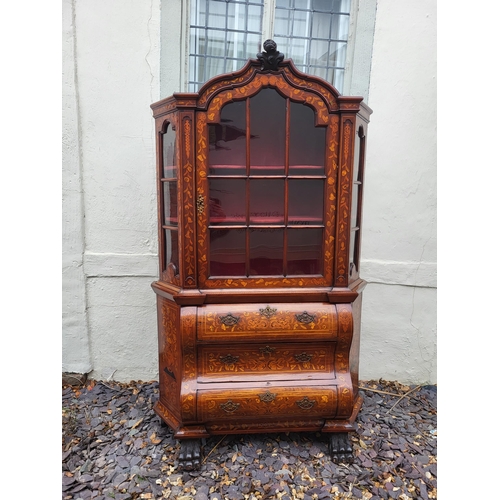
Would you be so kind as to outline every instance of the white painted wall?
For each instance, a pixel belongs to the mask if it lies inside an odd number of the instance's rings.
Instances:
[[[141,2],[130,0],[88,1],[63,0],[63,372],[89,372],[94,379],[148,380],[157,378],[157,350],[155,296],[149,285],[157,277],[157,265],[154,136],[150,103],[181,89],[184,48],[179,44],[183,18],[182,3],[174,0]],[[435,2],[429,0],[402,2],[394,0],[378,0],[368,104],[374,109],[369,131],[361,275],[370,282],[364,293],[360,378],[382,378],[418,383],[436,381],[436,231]],[[355,64],[366,67],[367,52],[355,55]],[[364,83],[353,76],[353,87],[363,88]],[[366,16],[360,15],[364,27],[371,28]],[[374,11],[372,0],[363,2]]]
[[[436,0],[415,0],[403,2],[396,0],[378,0],[370,81],[369,105],[374,110],[369,127],[365,189],[361,275],[370,282],[364,292],[360,370],[362,378],[383,378],[408,382],[436,382],[436,190]]]

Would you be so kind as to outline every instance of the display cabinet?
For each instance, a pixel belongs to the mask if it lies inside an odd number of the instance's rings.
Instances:
[[[264,50],[237,72],[214,77],[196,93],[178,93],[151,105],[156,125],[159,256],[159,279],[152,284],[157,297],[159,354],[159,399],[154,409],[181,442],[180,465],[188,470],[200,465],[201,439],[218,434],[320,431],[328,437],[333,460],[349,460],[352,451],[348,437],[362,403],[358,387],[361,298],[365,282],[359,277],[364,163],[369,110],[360,97],[343,96],[325,80],[299,72],[291,60],[283,58],[272,41],[265,41]]]

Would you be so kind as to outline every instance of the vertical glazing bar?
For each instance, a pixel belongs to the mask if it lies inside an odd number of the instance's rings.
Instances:
[[[284,222],[285,228],[283,232],[283,272],[284,276],[287,276],[287,267],[288,257],[287,253],[288,247],[288,220],[289,198],[289,182],[288,178],[289,172],[289,161],[290,139],[290,119],[291,107],[290,100],[288,97],[286,100],[285,129],[285,183],[284,190],[285,188],[284,199]]]
[[[250,98],[246,98],[245,105],[246,103],[246,175],[245,212],[246,216],[245,243],[245,272],[246,276],[249,276],[250,270],[250,236],[249,223],[250,217],[249,213],[250,207],[250,160],[251,162],[250,153],[250,141],[251,137],[250,122]]]

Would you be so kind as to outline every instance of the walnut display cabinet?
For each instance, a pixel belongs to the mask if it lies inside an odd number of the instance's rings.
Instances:
[[[359,276],[364,159],[370,110],[359,97],[343,96],[323,79],[302,73],[268,41],[256,59],[250,59],[241,70],[213,78],[196,93],[178,93],[151,105],[156,125],[159,252],[159,279],[152,284],[157,297],[160,395],[154,410],[182,444],[178,462],[186,471],[199,466],[202,440],[212,435],[320,431],[328,438],[333,460],[348,460],[352,454],[349,437],[362,402],[358,387],[361,298],[365,282]]]

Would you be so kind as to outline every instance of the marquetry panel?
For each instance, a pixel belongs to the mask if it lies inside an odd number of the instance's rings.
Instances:
[[[199,374],[200,379],[221,379],[226,375],[239,376],[243,379],[252,375],[270,375],[285,379],[295,375],[301,377],[306,376],[308,372],[313,372],[315,376],[320,375],[329,376],[332,380],[335,376],[334,371],[334,363],[335,343],[314,344],[308,343],[287,344],[281,343],[271,343],[267,344],[253,344],[242,346],[235,346],[230,344],[212,345],[201,345],[198,352]]]
[[[322,303],[300,303],[298,304],[266,304],[209,305],[198,308],[197,327],[197,333],[198,339],[206,341],[222,341],[226,339],[233,341],[269,341],[280,338],[292,341],[320,339],[327,340],[335,340],[337,335],[337,314],[335,305]],[[270,316],[266,313],[266,306],[275,310],[274,314]]]
[[[325,388],[309,387],[269,387],[271,388],[241,389],[214,391],[200,391],[198,395],[198,410],[201,418],[207,421],[232,418],[256,418],[274,415],[279,415],[283,417],[311,416],[332,417],[336,415],[337,407],[337,394],[336,387]]]

